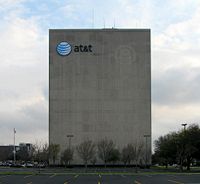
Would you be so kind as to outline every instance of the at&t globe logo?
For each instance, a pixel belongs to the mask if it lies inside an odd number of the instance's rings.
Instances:
[[[66,56],[70,54],[72,50],[72,48],[70,44],[66,42],[61,42],[57,45],[57,49],[56,47],[58,53],[62,56]]]

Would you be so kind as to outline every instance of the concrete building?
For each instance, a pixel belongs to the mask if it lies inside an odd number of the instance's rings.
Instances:
[[[29,159],[31,158],[29,158],[32,152],[33,147],[32,144],[28,143],[20,143],[19,145],[15,145],[16,155],[16,160],[24,160],[25,158],[25,157]],[[0,161],[13,160],[14,154],[13,156],[14,145],[1,145],[0,148]]]
[[[0,161],[12,160],[13,158],[13,154],[14,146],[12,145],[1,145],[0,148]]]
[[[89,139],[96,142],[105,138],[113,140],[118,148],[121,149],[129,143],[135,143],[142,144],[147,162],[150,163],[151,147],[151,63],[150,40],[150,29],[85,29],[68,29],[66,30],[50,30],[49,35],[49,132],[49,143],[60,144],[61,148],[60,153],[69,146],[74,148],[84,140]],[[75,152],[74,164],[78,164],[82,163]],[[57,163],[60,163],[58,158]]]

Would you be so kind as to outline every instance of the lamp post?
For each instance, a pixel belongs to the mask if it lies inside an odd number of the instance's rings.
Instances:
[[[71,148],[71,139],[75,136],[71,134],[69,134],[70,135],[67,135],[68,140],[69,138],[68,142],[69,140],[68,146],[70,150]]]
[[[16,131],[14,127],[14,140],[13,153],[14,159],[13,157],[14,163],[15,165],[16,159],[16,155],[15,142],[15,137]]]
[[[183,158],[185,154],[185,151],[186,147],[185,149],[186,143],[186,138],[187,140],[186,135],[186,129],[187,123],[183,123],[181,124],[184,128],[183,129],[183,142],[181,144],[181,150],[180,165],[180,169],[182,172],[183,168]]]
[[[71,139],[75,136],[71,134],[70,134],[68,135],[67,136],[67,137],[69,140],[68,146],[70,151],[71,151]],[[69,164],[70,166],[70,162],[69,160]]]
[[[144,134],[146,146],[145,161],[145,166],[147,169],[147,138],[151,136],[147,134],[145,136]]]

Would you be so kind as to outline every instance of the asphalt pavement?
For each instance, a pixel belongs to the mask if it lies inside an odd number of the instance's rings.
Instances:
[[[104,175],[98,174],[66,174],[50,173],[52,174],[30,175],[0,175],[0,184],[200,184],[200,174],[146,174],[136,174],[132,175],[120,174],[102,174]]]

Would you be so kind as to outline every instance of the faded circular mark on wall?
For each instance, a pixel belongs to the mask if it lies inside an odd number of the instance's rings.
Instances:
[[[115,52],[115,59],[121,64],[131,64],[136,61],[136,54],[135,50],[132,46],[126,45],[122,45],[118,47]]]

